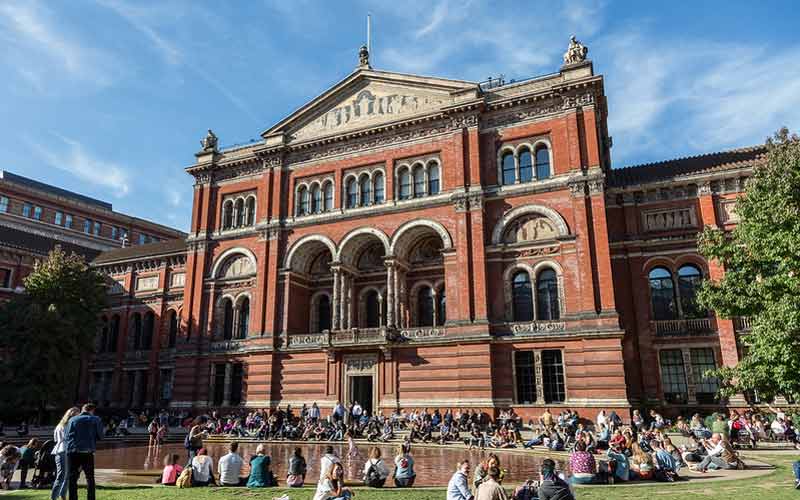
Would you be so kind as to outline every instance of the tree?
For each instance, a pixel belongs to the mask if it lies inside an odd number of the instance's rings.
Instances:
[[[60,407],[73,402],[75,389],[80,377],[81,364],[87,354],[94,351],[100,312],[105,306],[106,291],[103,277],[87,265],[83,258],[74,254],[68,255],[57,246],[45,260],[36,264],[32,272],[25,280],[25,291],[0,306],[0,356],[3,360],[0,368],[1,406],[4,414],[18,415],[25,412],[37,411],[41,414],[48,407]]]
[[[736,228],[729,233],[717,228],[706,228],[699,238],[699,250],[706,258],[715,260],[725,267],[725,275],[721,280],[705,282],[697,296],[704,306],[715,310],[723,318],[746,316],[751,318],[752,331],[742,339],[746,347],[744,356],[735,367],[723,367],[713,372],[720,380],[720,393],[724,397],[755,390],[762,399],[768,400],[779,395],[794,400],[800,400],[800,138],[784,128],[767,141],[767,154],[764,162],[756,167],[743,195],[739,197],[734,209],[740,220]]]

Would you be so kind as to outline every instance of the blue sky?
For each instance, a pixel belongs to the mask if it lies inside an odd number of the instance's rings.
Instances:
[[[489,2],[447,0],[387,2],[278,1],[122,0],[1,0],[0,5],[0,90],[0,143],[0,168],[112,202],[115,209],[184,229],[189,225],[193,181],[182,169],[191,163],[206,129],[213,128],[223,145],[245,142],[351,72],[357,64],[357,49],[365,40],[365,13],[373,15],[373,66],[380,69],[479,81],[500,74],[512,79],[556,72],[570,33],[589,46],[596,72],[605,74],[615,167],[760,143],[780,126],[800,127],[800,41],[795,34],[800,15],[794,2],[746,2],[720,1],[670,2],[557,1]]]

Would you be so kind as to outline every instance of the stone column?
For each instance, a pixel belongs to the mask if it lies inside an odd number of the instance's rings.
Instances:
[[[233,367],[232,363],[226,363],[225,366],[224,391],[223,400],[223,406],[226,407],[230,405],[231,386],[232,372]]]
[[[346,312],[347,296],[348,296],[346,292],[347,288],[347,276],[345,272],[341,272],[339,282],[340,287],[339,300],[339,308],[340,306],[339,315],[340,322],[339,329],[346,329],[346,319],[347,317]]]
[[[394,264],[391,260],[385,263],[387,270],[387,290],[386,319],[386,327],[391,328],[395,326],[395,314],[394,307],[395,302],[394,283],[394,278],[396,270]]]
[[[347,298],[348,302],[348,328],[352,328],[354,325],[354,302],[355,304],[354,295],[354,283],[355,277],[351,276],[348,283],[348,294]]]
[[[332,269],[333,273],[333,282],[332,305],[332,315],[331,330],[339,330],[339,306],[340,296],[339,291],[340,275],[340,271],[338,267]]]

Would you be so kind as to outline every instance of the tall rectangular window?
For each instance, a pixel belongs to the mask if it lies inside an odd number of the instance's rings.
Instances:
[[[54,220],[54,224],[61,226],[63,222],[63,214],[60,210],[55,212]]]
[[[118,236],[118,229],[116,226],[112,226],[111,229],[111,239],[116,240]]]
[[[8,212],[9,200],[8,198],[4,196],[0,196],[0,212]]]
[[[121,228],[120,231],[120,240],[127,240],[128,238],[128,233],[127,229],[123,228]],[[126,244],[128,243],[130,242],[126,242]]]
[[[717,379],[712,377],[704,377],[704,372],[716,369],[714,350],[711,348],[692,348],[690,352],[693,379],[698,404],[714,404],[716,400],[718,385]]]
[[[84,225],[83,232],[90,235],[92,226],[92,221],[89,219],[85,219],[84,221]]]
[[[38,206],[36,206],[34,207],[33,218],[37,220],[41,220],[42,214],[42,208]]]
[[[32,205],[29,203],[24,203],[23,206],[23,210],[22,215],[25,217],[30,217],[31,215],[32,209]]]
[[[565,401],[566,397],[565,388],[563,359],[561,350],[542,350],[542,370],[544,389],[544,397],[546,403],[561,402]]]
[[[141,233],[139,235],[138,241],[141,246],[147,242],[147,238],[145,234]]]
[[[93,230],[93,234],[97,236],[99,236],[101,232],[101,223],[97,221],[94,221]]]
[[[4,288],[7,289],[11,287],[11,282],[12,270],[4,268],[0,268],[0,288]]]
[[[225,372],[226,366],[224,362],[215,364],[214,382],[213,405],[216,406],[221,406],[224,400],[225,382]]]
[[[686,404],[688,397],[687,385],[682,351],[678,349],[671,349],[669,350],[661,350],[659,354],[661,369],[661,379],[664,398],[667,403],[674,404]]]
[[[71,214],[66,214],[65,216],[65,220],[64,227],[70,229],[73,227],[73,218]]]
[[[231,406],[237,406],[242,402],[243,382],[243,366],[241,363],[233,364],[231,380],[230,403]]]
[[[530,404],[536,402],[536,379],[534,355],[533,351],[516,351],[514,354],[515,358],[514,363],[517,393],[517,403],[522,404]]]

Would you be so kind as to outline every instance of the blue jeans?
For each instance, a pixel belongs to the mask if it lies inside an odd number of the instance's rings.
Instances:
[[[66,453],[65,452],[54,455],[56,467],[56,474],[51,492],[51,500],[56,500],[62,497],[66,497],[67,487],[67,479],[68,475]]]
[[[797,461],[793,463],[793,469],[796,481],[800,481],[800,461]]]

